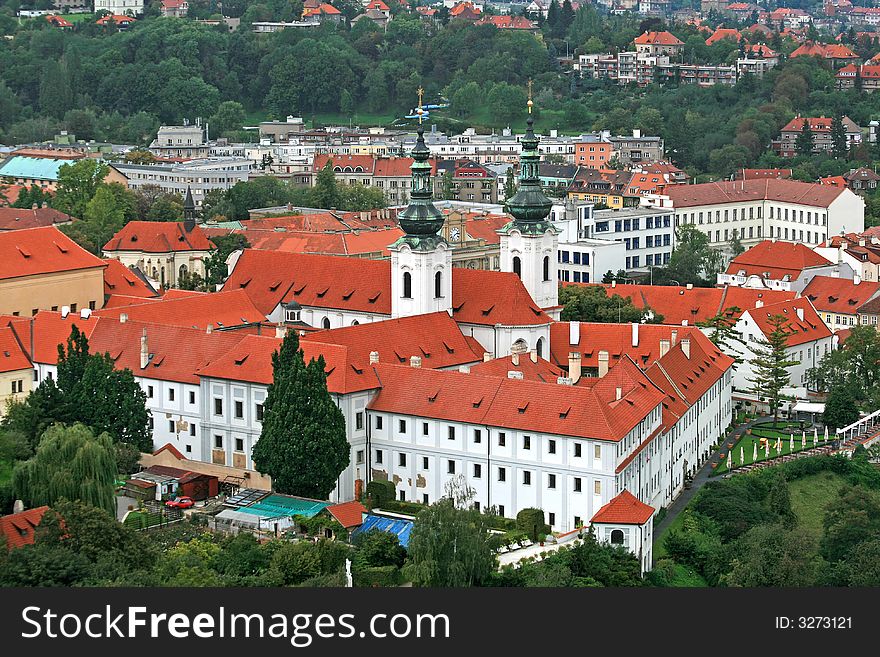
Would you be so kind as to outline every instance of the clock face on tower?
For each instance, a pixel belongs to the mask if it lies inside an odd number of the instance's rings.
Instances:
[[[453,227],[450,231],[450,239],[453,241],[459,241],[460,237],[460,229],[457,227]]]

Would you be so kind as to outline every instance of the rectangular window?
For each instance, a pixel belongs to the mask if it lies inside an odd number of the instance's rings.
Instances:
[[[190,391],[189,394],[189,404],[193,405],[194,404],[196,403],[195,391]]]
[[[429,434],[429,426],[427,422],[423,422],[422,427],[422,432],[423,436],[428,436]]]
[[[456,465],[455,461],[451,460],[449,460],[447,464],[447,470],[448,474],[455,474],[456,470]]]
[[[503,432],[499,432],[498,437],[498,446],[501,447],[505,447],[506,445],[506,434]]]
[[[481,443],[481,429],[475,429],[474,432],[474,443],[477,444]]]
[[[363,430],[364,426],[364,414],[362,411],[355,414],[355,418],[356,430]]]
[[[601,481],[599,480],[595,480],[594,483],[594,494],[599,495],[601,494]]]
[[[214,415],[223,415],[223,400],[220,398],[214,398]]]
[[[426,471],[429,470],[429,458],[427,457],[422,457],[422,469]]]
[[[548,516],[548,523],[551,527],[555,526],[555,513],[549,513]]]
[[[364,451],[359,449],[356,453],[356,464],[363,464],[364,460]]]
[[[154,394],[154,389],[152,385],[147,386],[147,394],[148,398],[153,398]]]
[[[429,495],[427,494],[423,494],[422,498],[422,502],[424,505],[428,505],[429,503]]]
[[[375,453],[375,461],[378,465],[379,464],[383,463],[383,451],[377,449]]]
[[[223,439],[222,435],[215,435],[214,438],[214,447],[217,449],[222,449],[223,447]]]
[[[555,454],[556,452],[556,441],[552,439],[548,441],[548,453],[551,454]]]
[[[406,466],[407,462],[407,458],[405,453],[399,453],[399,466],[404,467]]]
[[[169,420],[169,432],[171,433],[175,433],[175,424],[174,420]]]
[[[581,443],[574,443],[574,457],[579,458],[581,457],[582,453],[582,447]]]
[[[576,528],[582,527],[583,525],[581,518],[579,516],[575,516],[574,519],[574,524]]]
[[[192,437],[196,437],[196,424],[194,423],[190,423],[189,426],[189,432]]]
[[[235,451],[239,452],[243,452],[244,450],[244,443],[243,439],[239,438],[235,438]]]
[[[239,400],[234,401],[234,411],[236,419],[243,419],[243,402]]]
[[[473,467],[473,477],[480,480],[482,471],[481,464],[474,464]]]
[[[448,439],[451,440],[455,440],[455,427],[453,426],[449,426],[448,429]]]
[[[582,490],[582,481],[580,477],[575,477],[574,480],[573,491],[576,492],[581,492]]]
[[[402,491],[399,491],[399,500],[402,501],[406,501],[406,495],[404,490],[400,490]]]
[[[594,445],[594,458],[597,459],[601,459],[601,446],[599,445]]]
[[[502,482],[506,481],[506,468],[502,467],[498,467],[498,482]]]
[[[523,449],[526,450],[530,450],[531,446],[530,440],[530,436],[524,436],[523,439]]]
[[[381,415],[377,415],[376,417],[375,415],[375,428],[380,431],[383,427],[383,418]]]
[[[505,507],[502,505],[498,505],[497,510],[499,516],[504,517],[505,515]]]
[[[255,406],[255,411],[256,421],[263,422],[264,407],[262,403],[257,403]]]
[[[555,489],[556,487],[556,475],[554,474],[549,474],[548,477],[548,488],[551,489]]]
[[[527,470],[523,471],[523,485],[531,485],[531,472]]]
[[[169,388],[168,393],[168,397],[169,401],[174,401],[175,399],[175,391],[173,388]]]
[[[399,433],[406,433],[406,420],[400,419],[399,422]]]

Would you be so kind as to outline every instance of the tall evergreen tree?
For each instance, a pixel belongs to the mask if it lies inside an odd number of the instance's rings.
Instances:
[[[333,169],[332,159],[328,161],[317,174],[313,191],[317,207],[326,208],[330,208],[339,207],[341,197]]]
[[[716,315],[698,324],[699,327],[710,329],[706,336],[724,353],[735,360],[734,368],[741,362],[740,351],[733,348],[732,343],[742,343],[741,337],[734,329],[738,317],[743,313],[739,307],[732,306],[723,310]]]
[[[787,350],[788,339],[792,332],[786,327],[790,319],[784,315],[778,314],[771,316],[768,320],[771,330],[765,339],[757,340],[755,350],[755,357],[751,362],[755,376],[749,380],[754,384],[752,390],[769,405],[774,417],[774,425],[777,424],[780,406],[788,397],[781,391],[790,384],[790,374],[788,369],[797,363],[788,358]]]
[[[325,364],[323,356],[306,364],[296,331],[289,331],[284,339],[279,350],[273,354],[273,382],[268,389],[261,435],[252,452],[255,466],[259,471],[272,476],[275,491],[319,499],[326,499],[332,491],[340,474],[349,464],[350,448],[346,438],[344,417],[327,390]]]
[[[813,153],[813,149],[814,135],[807,119],[803,119],[802,129],[795,139],[795,149],[798,155],[809,156]]]
[[[517,189],[513,167],[509,167],[507,171],[504,188],[504,199],[506,204],[508,200],[514,196],[517,190]]]
[[[847,144],[846,129],[843,123],[841,115],[836,115],[833,119],[830,128],[830,135],[832,143],[832,154],[837,158],[842,158],[846,156],[848,151]]]

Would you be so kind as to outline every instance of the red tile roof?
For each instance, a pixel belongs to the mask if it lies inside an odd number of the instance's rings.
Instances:
[[[827,207],[845,191],[812,183],[778,179],[760,179],[756,180],[714,182],[691,185],[681,185],[669,186],[665,191],[672,201],[675,208],[683,208],[708,205],[764,200],[793,203],[821,207]]]
[[[769,322],[771,316],[781,315],[787,317],[788,321],[782,327],[789,332],[788,346],[795,346],[824,338],[830,337],[832,333],[818,315],[809,300],[805,298],[800,298],[789,301],[765,306],[761,308],[753,308],[746,312],[753,319],[765,336],[772,332],[773,328]],[[797,309],[802,309],[804,316],[803,321],[797,316]]]
[[[378,351],[379,362],[409,365],[412,355],[421,358],[421,367],[434,369],[447,368],[482,361],[483,349],[475,353],[456,323],[447,312],[433,313],[366,323],[353,326],[312,332],[301,338],[301,344],[312,343],[334,344],[346,347],[348,361],[352,368],[367,369],[370,365],[370,352]]]
[[[347,233],[338,232],[332,233],[322,233],[298,231],[277,232],[257,230],[237,230],[233,232],[245,236],[252,248],[256,249],[280,252],[348,256],[356,255],[379,254],[386,257],[390,256],[389,246],[405,233],[398,226],[390,229]]]
[[[461,373],[382,364],[374,366],[382,387],[368,406],[371,410],[421,416],[511,429],[580,437],[616,442],[622,439],[662,402],[662,394],[630,360],[623,360],[592,386],[571,386]],[[616,387],[622,388],[622,399],[616,399]]]
[[[850,279],[821,276],[814,276],[803,291],[802,296],[810,300],[817,311],[853,315],[858,314],[859,308],[880,293],[880,282],[862,281],[857,285]]]
[[[514,371],[521,373],[524,380],[547,383],[557,383],[558,378],[567,376],[566,372],[549,361],[539,357],[535,363],[531,359],[530,354],[520,354],[515,358],[518,362],[514,363],[514,356],[510,355],[479,363],[470,367],[470,373],[485,376],[507,377],[509,372]]]
[[[738,173],[738,177],[746,180],[772,178],[790,178],[792,174],[792,169],[768,168],[770,169],[743,169]]]
[[[103,261],[81,247],[54,226],[28,229],[0,232],[0,279],[6,279],[76,270],[102,268],[106,266]]]
[[[626,489],[598,510],[591,520],[591,523],[622,524],[642,525],[648,522],[654,514],[654,508],[643,503]]]
[[[715,32],[705,40],[706,45],[711,45],[717,42],[726,39],[738,42],[743,38],[737,29],[720,27],[715,30]]]
[[[640,45],[685,45],[679,39],[667,31],[646,31],[646,32],[635,38],[633,43]]]
[[[72,217],[52,208],[21,209],[3,206],[0,210],[0,231],[6,231],[59,225],[69,223],[73,221]]]
[[[0,326],[0,373],[4,373],[31,369],[32,364],[26,352],[17,335],[11,327],[7,326]]]
[[[791,53],[790,57],[793,58],[801,56],[815,56],[827,59],[858,59],[858,55],[843,44],[823,44],[807,41]]]
[[[151,300],[147,303],[138,303],[128,306],[118,306],[95,311],[95,316],[118,319],[123,312],[130,320],[175,326],[205,329],[211,324],[213,329],[266,321],[266,315],[255,307],[247,293],[241,290],[230,289],[221,292],[176,298]]]
[[[104,25],[112,21],[113,22],[122,25],[130,23],[135,21],[135,19],[131,17],[124,15],[113,15],[109,14],[97,20],[96,23],[100,25]]]
[[[793,281],[798,278],[805,269],[830,266],[831,262],[803,244],[782,241],[764,240],[736,257],[728,264],[727,273],[734,275],[755,275],[764,277],[766,273],[770,274],[769,279],[779,280],[788,274]],[[780,263],[784,263],[784,267],[779,267]]]
[[[150,298],[157,297],[158,293],[147,283],[119,261],[112,259],[104,259],[107,267],[104,271],[104,295],[124,295],[130,297],[139,297]]]
[[[301,306],[341,309],[385,315],[391,315],[391,266],[388,260],[381,261],[330,256],[309,255],[247,249],[242,254],[223,288],[227,290],[244,289],[257,308],[268,315],[282,302],[297,301]],[[457,322],[492,326],[496,324],[524,326],[546,324],[551,320],[533,301],[516,274],[453,267],[453,317]]]
[[[537,29],[536,23],[522,16],[513,16],[507,15],[505,16],[492,16],[486,17],[477,22],[477,25],[490,24],[499,29],[509,29],[530,30]]]
[[[99,322],[99,318],[93,314],[85,320],[79,314],[71,313],[64,319],[59,312],[39,311],[35,317],[24,317],[0,316],[0,325],[7,325],[12,327],[16,334],[20,343],[32,357],[33,362],[44,364],[56,364],[58,355],[58,345],[65,344],[75,324],[89,339]]]
[[[348,529],[359,526],[363,523],[363,514],[368,511],[361,503],[356,500],[339,504],[335,504],[330,506],[326,509],[344,528]]]
[[[35,538],[35,529],[39,524],[45,512],[50,509],[47,505],[17,513],[0,517],[0,533],[5,537],[8,550],[34,544]]]
[[[169,222],[131,221],[111,238],[103,247],[104,252],[129,251],[151,253],[163,253],[193,251],[210,251],[214,246],[208,239],[200,226],[195,226],[189,233],[185,230],[183,222]]]

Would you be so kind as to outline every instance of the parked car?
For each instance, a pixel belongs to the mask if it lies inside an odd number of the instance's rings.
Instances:
[[[185,509],[193,507],[195,503],[191,497],[186,496],[182,496],[171,500],[166,501],[166,506],[174,508]]]

